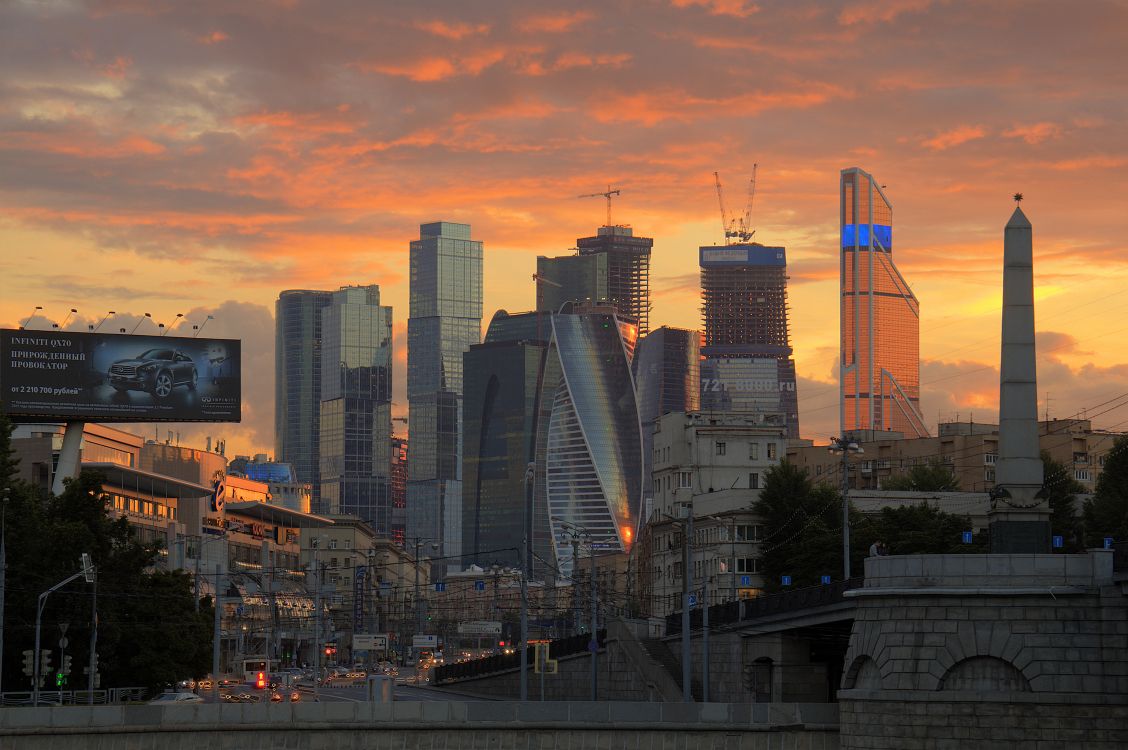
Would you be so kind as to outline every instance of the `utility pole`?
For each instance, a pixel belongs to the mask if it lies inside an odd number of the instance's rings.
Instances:
[[[97,607],[97,571],[93,569],[91,578],[93,587],[92,604],[92,613],[91,632],[89,648],[88,683],[89,705],[94,705],[94,690],[96,686],[97,658],[97,630],[98,626]]]
[[[213,700],[218,702],[219,698],[218,688],[220,668],[221,644],[221,566],[217,562],[215,572],[215,595],[213,601],[214,614],[213,631],[212,676],[212,690]]]
[[[692,671],[691,666],[690,609],[690,597],[692,569],[691,547],[693,536],[693,509],[692,504],[687,507],[688,511],[684,531],[683,567],[682,636],[682,662],[683,702],[693,702],[691,680]]]
[[[595,551],[594,540],[589,537],[590,580],[591,594],[591,640],[589,646],[591,653],[591,694],[590,701],[598,701],[598,634]]]
[[[6,592],[6,511],[10,496],[10,488],[5,487],[3,491],[2,507],[0,507],[0,692],[2,692],[3,664],[4,624],[4,603]]]
[[[93,573],[92,566],[86,567],[53,586],[39,595],[37,605],[35,633],[35,645],[33,679],[33,706],[38,706],[40,690],[40,682],[42,675],[41,628],[43,611],[48,597],[52,593],[80,577],[90,577]],[[84,561],[88,560],[88,556],[84,554]]]
[[[832,437],[829,452],[834,453],[841,453],[842,457],[843,480],[842,503],[843,549],[843,562],[844,580],[848,580],[851,576],[850,549],[850,531],[849,508],[849,466],[848,459],[850,453],[864,453],[863,449],[855,442],[845,437],[839,438]]]
[[[314,621],[314,646],[313,661],[314,665],[313,698],[314,702],[319,702],[319,692],[321,645],[321,575],[319,559],[319,539],[315,537],[311,539],[313,567],[315,608]]]
[[[520,591],[521,601],[520,624],[520,682],[519,697],[521,701],[528,701],[528,655],[527,651],[528,645],[528,588],[527,571],[523,570],[520,573]]]
[[[703,590],[702,649],[703,653],[702,676],[702,702],[709,702],[710,659],[709,654],[709,575],[704,575],[703,580]]]

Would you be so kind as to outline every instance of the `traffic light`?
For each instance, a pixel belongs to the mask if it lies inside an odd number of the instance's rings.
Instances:
[[[49,673],[52,671],[51,656],[51,651],[46,649],[40,650],[40,675],[44,675]]]
[[[499,640],[498,644],[500,648],[502,648],[506,647],[507,642],[504,640]]]
[[[31,677],[34,675],[34,651],[30,649],[22,651],[24,659],[23,664],[23,672],[26,676]]]
[[[66,676],[61,672],[57,672],[55,676],[55,685],[60,688],[64,686],[66,681]]]
[[[265,689],[266,685],[265,672],[258,672],[256,679],[255,687],[259,689]]]
[[[63,655],[60,670],[61,674],[65,675],[69,675],[71,673],[72,665],[72,655]]]

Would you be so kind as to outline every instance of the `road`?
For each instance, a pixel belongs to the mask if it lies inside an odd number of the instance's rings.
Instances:
[[[423,687],[404,685],[396,685],[394,691],[395,701],[484,701],[489,699],[448,693],[444,691]],[[342,701],[363,702],[367,700],[366,689],[364,685],[346,687],[326,688],[319,689],[319,696],[321,701]],[[312,700],[312,690],[303,688],[302,693],[303,700]]]

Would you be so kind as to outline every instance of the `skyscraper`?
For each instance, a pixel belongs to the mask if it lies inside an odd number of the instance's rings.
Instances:
[[[919,340],[919,302],[892,260],[892,207],[873,177],[857,167],[841,171],[841,317],[841,422],[843,432],[863,430],[900,432],[913,438],[929,435],[920,413]]]
[[[649,265],[654,239],[633,235],[632,227],[617,225],[599,227],[596,236],[577,239],[577,246],[581,256],[605,255],[607,259],[607,298],[615,307],[620,317],[629,319],[638,325],[639,335],[645,335],[649,330],[650,297],[649,292]],[[599,303],[598,299],[590,297],[592,303]]]
[[[343,287],[332,294],[330,304],[322,309],[321,399],[320,412],[321,507],[330,513],[357,515],[383,534],[392,535],[396,527],[402,533],[404,521],[402,513],[393,512],[390,483],[391,458],[392,326],[392,307],[380,306],[380,291],[378,285]]]
[[[579,527],[589,534],[597,554],[629,551],[640,520],[643,487],[640,424],[629,360],[638,328],[633,323],[620,320],[610,306],[552,315],[552,336],[538,395],[533,547],[540,559],[552,559],[563,577],[573,574],[572,548],[561,540],[565,533]]]
[[[700,332],[663,326],[639,339],[632,362],[643,440],[643,474],[646,479],[650,478],[651,454],[653,442],[653,423],[661,415],[672,412],[696,412],[700,406]],[[648,482],[644,482],[644,493],[649,486]]]
[[[311,505],[315,512],[323,512],[320,503],[320,460],[319,449],[321,385],[321,310],[330,303],[332,293],[328,291],[306,290],[288,290],[281,292],[276,303],[275,454],[277,461],[293,464],[296,481],[312,485]]]
[[[532,488],[526,480],[528,465],[535,460],[536,409],[540,380],[552,326],[550,313],[509,313],[500,309],[491,321],[483,343],[472,346],[464,356],[463,449],[463,562],[487,566],[495,562],[516,566],[521,562],[517,549],[524,538],[531,538],[532,510]]]
[[[608,253],[551,257],[537,256],[536,307],[537,311],[558,312],[566,302],[584,302],[601,303],[609,300],[608,273]]]
[[[433,540],[442,544],[442,553],[457,565],[461,546],[462,503],[461,490],[461,434],[464,352],[479,342],[482,307],[482,242],[472,240],[470,224],[436,222],[420,225],[420,238],[410,243],[410,316],[408,322],[408,382],[410,458],[408,465],[408,537]]]
[[[703,302],[704,342],[701,351],[701,410],[761,414],[766,424],[779,424],[789,438],[799,435],[795,367],[789,339],[785,248],[751,243],[701,247],[699,254]]]

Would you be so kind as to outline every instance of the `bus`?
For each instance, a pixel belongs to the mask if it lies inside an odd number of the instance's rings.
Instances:
[[[276,658],[269,661],[269,669],[267,659],[263,656],[251,656],[242,660],[242,670],[244,681],[253,687],[268,687],[274,679],[274,675],[279,671],[279,662]],[[264,682],[262,686],[258,684],[260,674]]]

